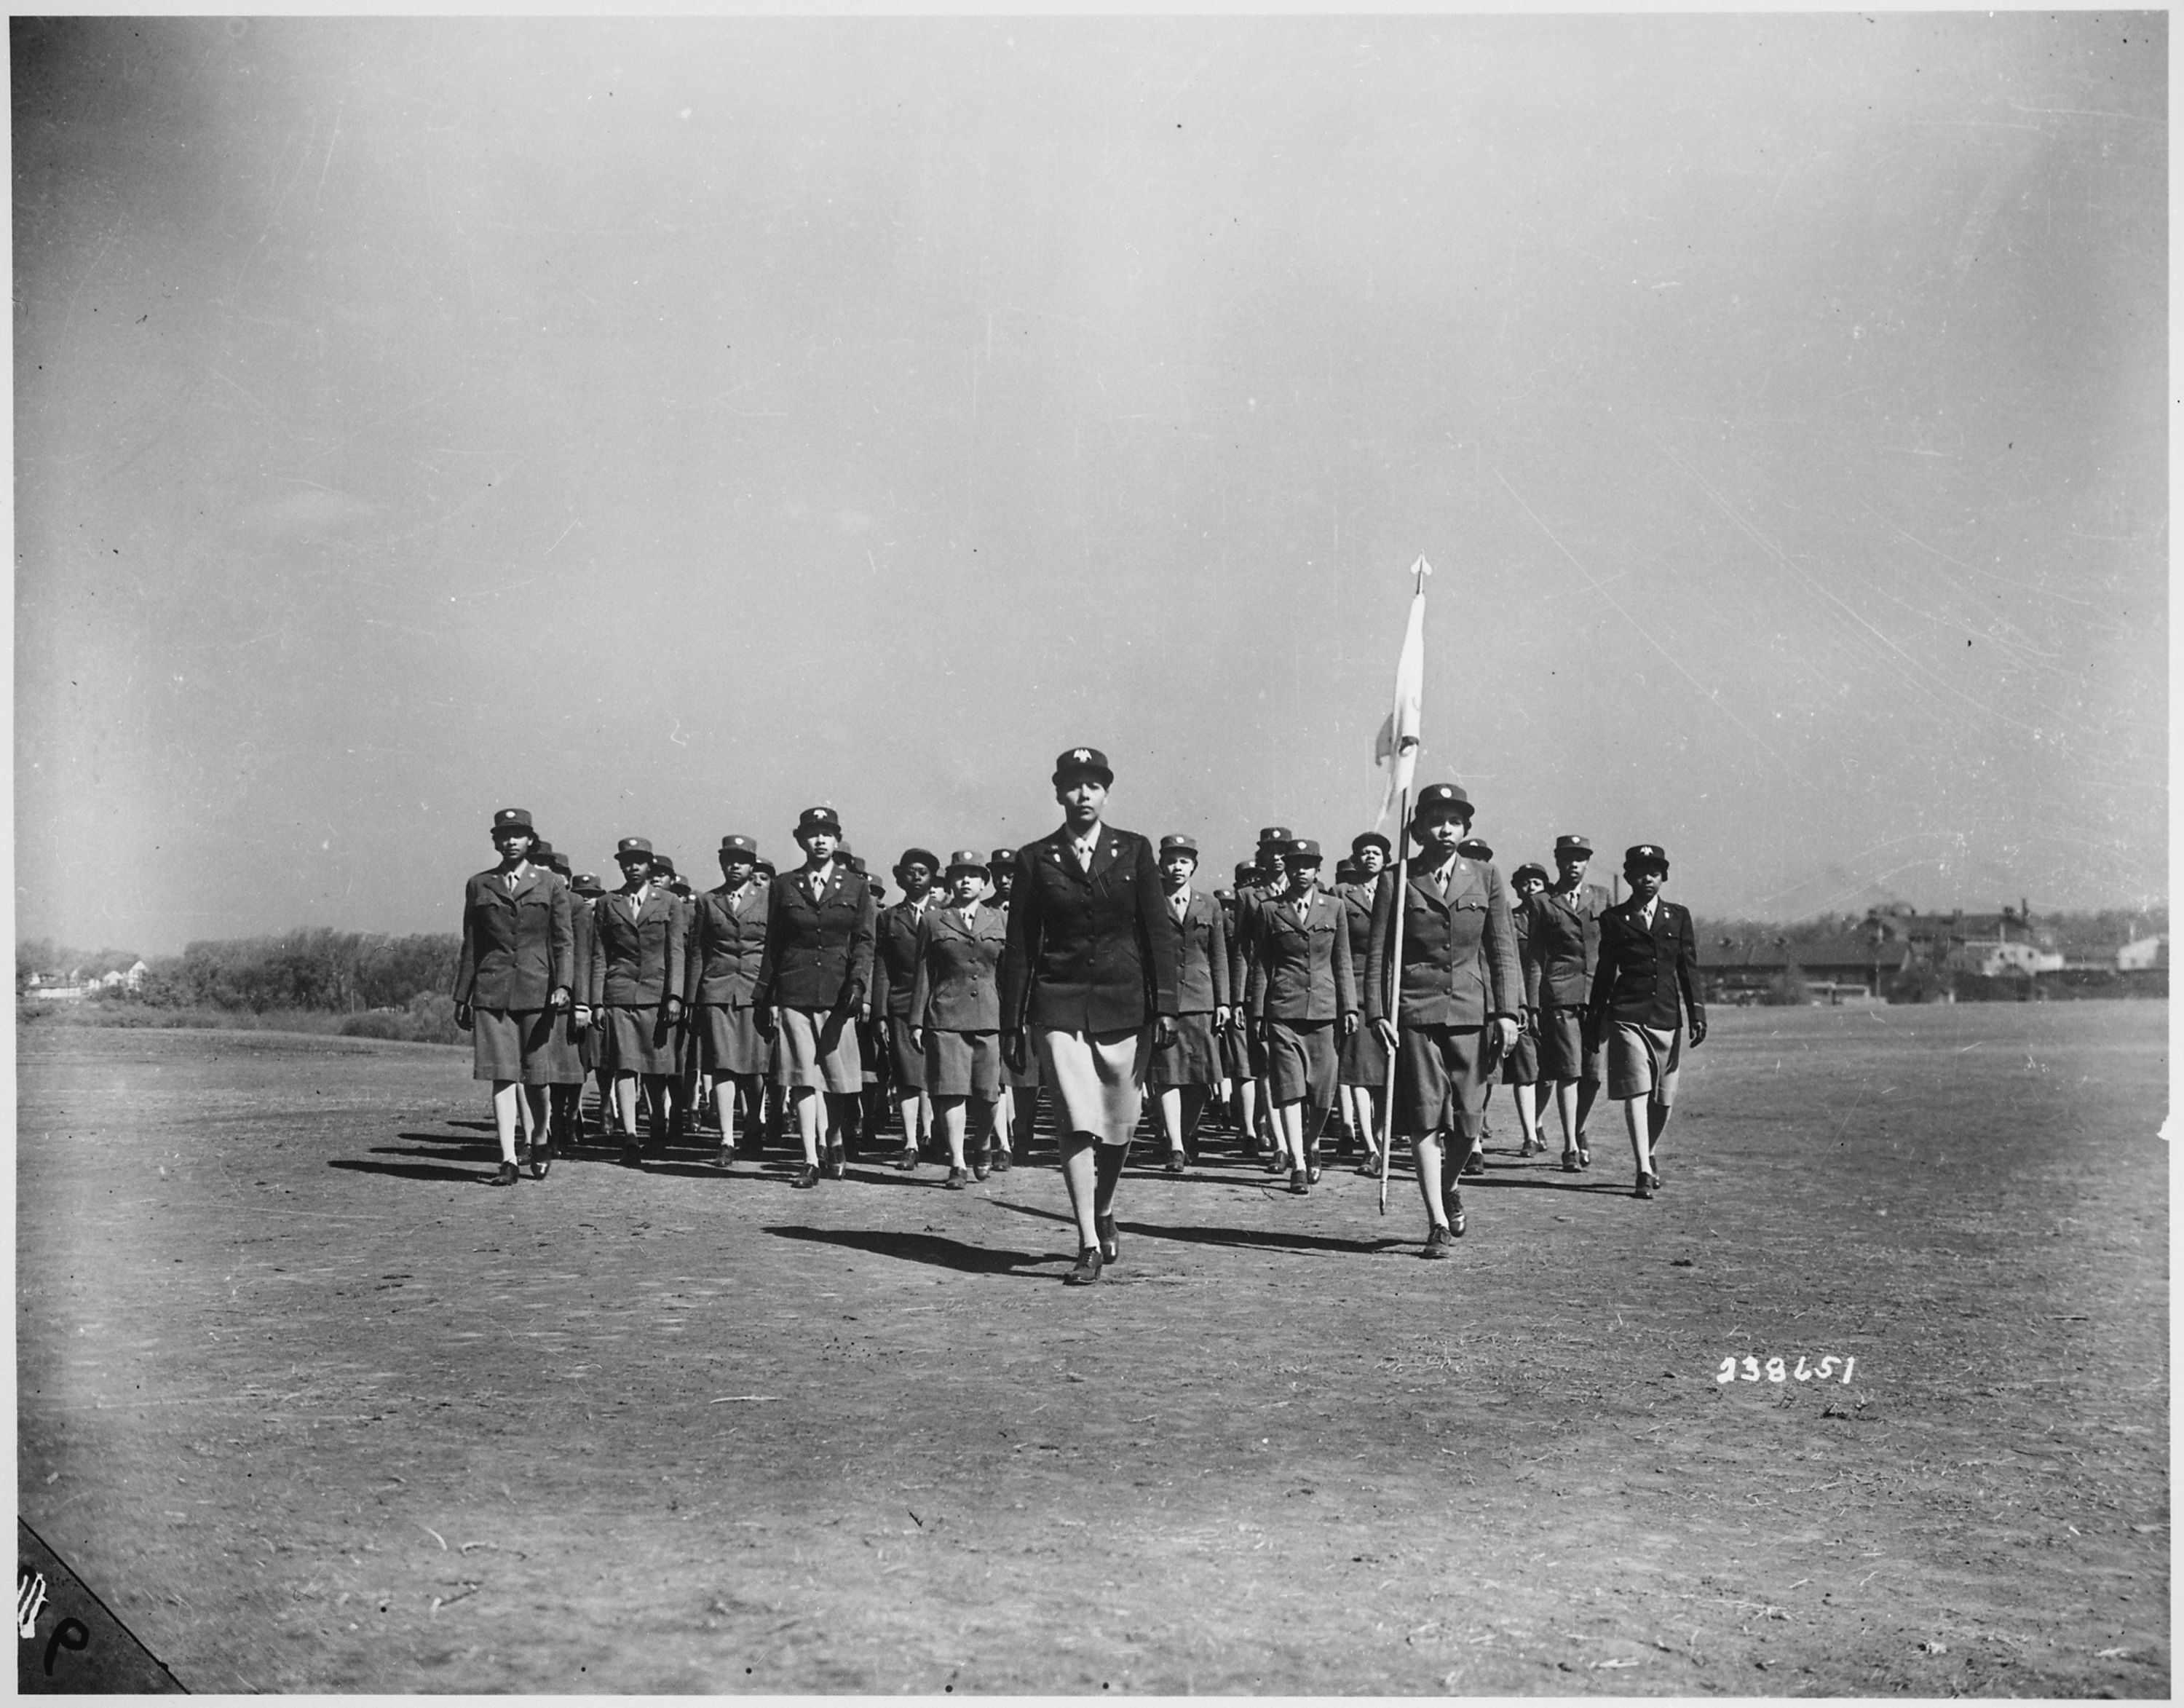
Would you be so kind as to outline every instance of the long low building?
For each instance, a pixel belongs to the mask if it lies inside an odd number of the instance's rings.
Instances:
[[[1720,940],[1699,944],[1699,960],[1706,1001],[1735,1003],[1785,999],[1795,985],[1802,985],[1807,1000],[1834,1001],[1845,996],[1882,996],[1886,980],[1905,965],[1907,946],[1849,932],[1797,943],[1781,940]]]

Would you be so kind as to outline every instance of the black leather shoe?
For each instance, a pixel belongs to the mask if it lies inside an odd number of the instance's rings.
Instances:
[[[1572,1174],[1580,1173],[1579,1153],[1574,1148],[1563,1152],[1561,1167],[1563,1172]]]
[[[505,1187],[516,1184],[521,1177],[518,1167],[515,1164],[504,1161],[499,1164],[495,1176],[490,1184],[496,1186]]]
[[[1451,1237],[1461,1238],[1466,1231],[1467,1219],[1460,1192],[1451,1192],[1446,1207],[1449,1217],[1449,1226]]]
[[[621,1165],[631,1168],[643,1169],[643,1158],[641,1151],[637,1142],[625,1140],[621,1147],[618,1160]]]
[[[532,1149],[529,1159],[529,1171],[533,1181],[542,1181],[547,1178],[554,1156],[554,1148],[550,1143],[535,1146]]]
[[[967,1170],[951,1167],[944,1183],[945,1189],[954,1191],[966,1190],[968,1183]]]
[[[1095,1217],[1095,1229],[1100,1257],[1104,1264],[1112,1264],[1119,1260],[1119,1242],[1115,1218],[1111,1215]]]
[[[916,1147],[905,1147],[899,1155],[894,1165],[897,1171],[907,1174],[916,1172],[920,1159]]]
[[[1637,1175],[1633,1197],[1643,1200],[1650,1200],[1653,1195],[1653,1176],[1647,1173],[1641,1172]]]
[[[716,1148],[715,1161],[716,1167],[724,1172],[730,1169],[737,1158],[734,1147],[723,1145]]]
[[[842,1148],[838,1146],[828,1153],[826,1166],[826,1175],[831,1180],[840,1181],[845,1179],[846,1170],[845,1155]]]
[[[1436,1223],[1433,1227],[1421,1254],[1423,1258],[1429,1259],[1448,1259],[1453,1256],[1453,1240],[1449,1228]]]
[[[1184,1154],[1180,1150],[1171,1152],[1165,1166],[1165,1172],[1170,1176],[1180,1176],[1185,1172],[1186,1164]]]
[[[1466,1177],[1483,1175],[1486,1171],[1482,1149],[1474,1151],[1467,1156],[1461,1168],[1460,1174]]]
[[[1288,1191],[1292,1195],[1306,1195],[1310,1190],[1307,1177],[1307,1171],[1302,1169],[1291,1169]]]
[[[1086,1286],[1096,1283],[1100,1280],[1102,1265],[1101,1256],[1097,1246],[1081,1248],[1075,1264],[1064,1278],[1064,1284],[1071,1286]]]
[[[806,1164],[800,1168],[790,1185],[796,1189],[813,1189],[820,1183],[820,1169]]]

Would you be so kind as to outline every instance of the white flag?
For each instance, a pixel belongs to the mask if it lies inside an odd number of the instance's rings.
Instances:
[[[1423,639],[1424,577],[1432,572],[1422,557],[1413,567],[1418,579],[1396,672],[1392,709],[1375,739],[1375,762],[1390,766],[1388,784],[1376,825],[1384,823],[1403,795],[1411,788],[1417,755],[1419,751],[1424,665]]]

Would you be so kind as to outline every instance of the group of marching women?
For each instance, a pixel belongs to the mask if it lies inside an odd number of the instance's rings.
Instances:
[[[1052,779],[1061,825],[1018,851],[906,851],[895,870],[905,899],[883,910],[880,886],[846,851],[833,808],[807,809],[794,830],[803,863],[775,873],[744,834],[722,838],[719,887],[693,895],[642,837],[618,844],[619,889],[571,873],[519,807],[493,815],[498,865],[468,880],[455,996],[458,1022],[473,1031],[476,1077],[492,1081],[502,1186],[544,1175],[593,1071],[626,1162],[642,1165],[639,1102],[650,1099],[655,1134],[687,1113],[690,1078],[716,1111],[723,1165],[735,1157],[737,1100],[755,1120],[770,1090],[802,1147],[798,1187],[844,1175],[845,1139],[875,1074],[903,1117],[902,1169],[917,1166],[919,1128],[945,1145],[950,1187],[1009,1166],[1040,1090],[1050,1098],[1080,1248],[1068,1281],[1086,1285],[1119,1257],[1114,1207],[1128,1146],[1151,1091],[1171,1173],[1190,1167],[1210,1100],[1232,1095],[1239,1124],[1301,1195],[1321,1177],[1320,1134],[1340,1095],[1346,1128],[1365,1142],[1367,1171],[1385,1174],[1390,1137],[1406,1138],[1429,1225],[1424,1255],[1446,1259],[1467,1225],[1458,1180],[1482,1169],[1486,1099],[1497,1081],[1514,1087],[1525,1153],[1541,1149],[1540,1095],[1559,1115],[1565,1170],[1591,1167],[1585,1119],[1602,1082],[1624,1110],[1641,1198],[1653,1194],[1683,1047],[1704,1039],[1691,915],[1660,895],[1669,862],[1654,844],[1628,851],[1625,902],[1584,881],[1591,851],[1581,837],[1557,840],[1555,876],[1527,864],[1505,885],[1461,787],[1436,783],[1417,794],[1398,878],[1385,838],[1362,835],[1325,888],[1318,844],[1271,826],[1228,894],[1196,890],[1197,846],[1180,834],[1154,843],[1104,821],[1112,770],[1095,748],[1060,755]]]

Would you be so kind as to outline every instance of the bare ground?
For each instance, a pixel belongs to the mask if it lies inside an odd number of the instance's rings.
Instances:
[[[772,1167],[717,1177],[689,1157],[637,1175],[590,1154],[508,1192],[481,1190],[494,1156],[465,1052],[276,1035],[20,1030],[17,1271],[20,1511],[192,1689],[2166,1695],[2170,1691],[2165,1003],[1727,1012],[1689,1069],[1658,1199],[1630,1199],[1629,1157],[1603,1116],[1585,1176],[1497,1153],[1454,1263],[1419,1263],[1417,1197],[1336,1170],[1306,1200],[1268,1191],[1220,1136],[1188,1180],[1133,1171],[1122,1206],[1123,1261],[1096,1289],[1061,1287],[1074,1242],[1051,1168],[1022,1169],[961,1194],[872,1167],[805,1194]],[[1852,1381],[1766,1381],[1763,1361],[1856,1358]],[[1718,1385],[1720,1360],[1750,1353],[1763,1379]]]

